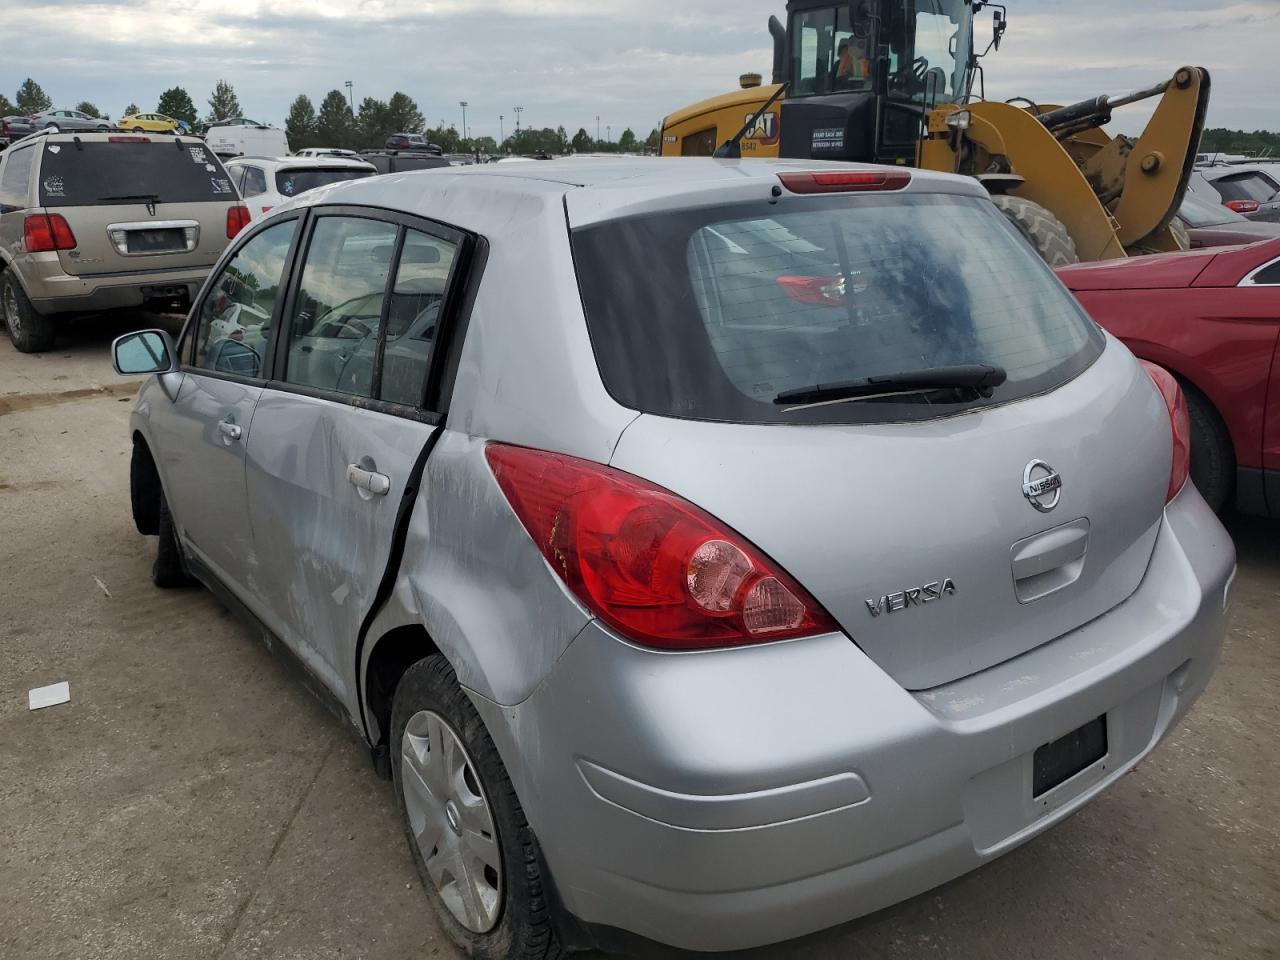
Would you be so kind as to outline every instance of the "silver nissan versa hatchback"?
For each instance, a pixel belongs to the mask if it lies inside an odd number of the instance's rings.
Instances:
[[[541,959],[563,948],[648,941],[719,952],[789,939],[893,904],[981,865],[1059,822],[1123,776],[1171,730],[1206,686],[1219,651],[1235,556],[1229,537],[1188,480],[1188,415],[1175,380],[1138,360],[1090,321],[972,179],[871,167],[760,161],[607,159],[432,171],[325,186],[277,209],[236,240],[205,286],[177,345],[156,330],[123,337],[114,350],[121,373],[151,372],[132,415],[134,512],[139,531],[160,536],[154,579],[163,586],[198,578],[320,679],[394,784],[410,848],[444,927],[472,957]]]

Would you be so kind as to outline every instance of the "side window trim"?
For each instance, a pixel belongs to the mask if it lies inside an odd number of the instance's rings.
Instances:
[[[178,346],[182,372],[254,385],[262,385],[268,382],[274,374],[275,359],[285,297],[277,297],[273,307],[268,343],[264,353],[264,367],[259,377],[249,377],[194,366],[195,345],[197,338],[199,320],[205,303],[225,269],[244,247],[258,235],[273,227],[292,220],[296,223],[285,260],[282,288],[288,290],[292,288],[302,234],[306,230],[310,217],[307,208],[287,216],[262,222],[243,232],[224,254],[207,278],[189,313],[180,334]]]
[[[464,279],[470,272],[472,258],[470,252],[476,237],[451,225],[383,208],[343,205],[309,207],[303,243],[295,233],[296,248],[291,254],[289,280],[283,301],[283,312],[273,331],[277,339],[271,349],[271,377],[265,385],[268,389],[331,401],[434,424],[443,422],[443,413],[430,408],[430,398],[440,397],[434,380],[444,367],[444,354],[450,353],[455,314],[463,298],[459,295],[471,287]],[[438,332],[424,384],[424,396],[416,407],[319,389],[286,381],[279,376],[287,371],[287,353],[295,307],[306,259],[317,224],[325,217],[353,217],[392,223],[399,228],[388,280],[391,285],[398,271],[406,231],[411,229],[454,245],[457,250],[441,310]],[[375,376],[379,378],[390,297],[384,295],[379,332],[379,349],[375,362]],[[376,397],[381,383],[375,383],[372,391]]]
[[[1240,282],[1239,287],[1275,287],[1280,286],[1280,258],[1275,258],[1251,270]],[[1276,274],[1275,279],[1261,279],[1268,272]]]

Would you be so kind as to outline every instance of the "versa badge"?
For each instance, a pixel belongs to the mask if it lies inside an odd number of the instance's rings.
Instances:
[[[891,613],[904,610],[911,606],[917,606],[935,601],[947,595],[955,595],[956,585],[950,577],[923,585],[881,596],[878,600],[870,599],[865,600],[866,605],[873,618],[885,613]]]

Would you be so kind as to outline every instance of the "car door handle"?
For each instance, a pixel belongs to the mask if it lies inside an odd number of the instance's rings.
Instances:
[[[218,423],[218,428],[226,443],[238,441],[242,435],[242,427],[229,420],[223,420]]]
[[[359,464],[349,464],[347,468],[347,480],[359,490],[377,496],[384,496],[389,492],[391,485],[390,478],[386,475],[362,468]]]

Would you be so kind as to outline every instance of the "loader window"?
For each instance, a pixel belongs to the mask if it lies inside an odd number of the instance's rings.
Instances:
[[[854,35],[850,27],[848,5],[839,6],[796,13],[792,21],[793,53],[793,96],[823,95],[835,92],[868,91],[872,86],[872,63],[869,40]]]
[[[965,86],[966,71],[972,44],[972,15],[965,0],[899,0],[881,32],[881,38],[889,47],[890,70],[889,91],[891,97],[931,107],[943,102],[962,102],[967,93]]]

